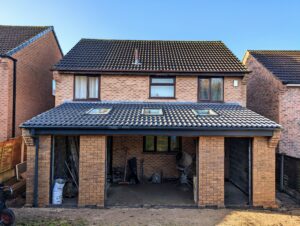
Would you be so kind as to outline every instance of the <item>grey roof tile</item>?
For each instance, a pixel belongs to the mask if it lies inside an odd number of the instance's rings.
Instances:
[[[32,38],[46,30],[51,29],[52,29],[52,27],[46,26],[16,26],[0,25],[0,54],[5,54],[12,55],[9,53],[13,50],[26,42],[31,40]]]
[[[53,70],[86,71],[99,71],[122,72],[225,72],[239,72],[243,73],[248,71],[228,48],[221,41],[177,41],[121,40],[109,40],[87,39],[81,39],[66,55],[63,59],[54,66]],[[137,48],[141,64],[137,65],[133,63],[135,59],[134,54]]]
[[[146,128],[193,128],[197,129],[214,128],[225,128],[234,129],[241,128],[272,129],[280,128],[280,125],[250,110],[235,104],[213,104],[191,103],[157,103],[135,102],[72,102],[65,103],[57,107],[35,117],[22,124],[21,127],[28,128],[87,128],[107,129],[114,128],[129,128],[133,129]],[[142,109],[147,107],[156,108],[163,108],[163,116],[146,116],[142,114]],[[92,115],[85,113],[91,108],[108,107],[113,108],[108,115]],[[196,116],[192,109],[213,109],[218,115],[216,116]]]
[[[300,84],[300,51],[284,50],[249,50],[250,54],[253,56],[270,71],[280,80],[284,83],[296,84]]]

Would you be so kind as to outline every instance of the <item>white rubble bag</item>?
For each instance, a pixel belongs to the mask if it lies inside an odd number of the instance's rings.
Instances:
[[[52,197],[52,204],[56,205],[60,205],[62,204],[63,196],[63,189],[65,184],[65,180],[60,178],[59,178],[55,180],[55,183],[53,188]]]

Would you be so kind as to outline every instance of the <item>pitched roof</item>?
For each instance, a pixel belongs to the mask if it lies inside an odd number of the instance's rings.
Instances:
[[[45,26],[16,26],[0,25],[0,54],[3,55],[11,55],[20,49],[34,41],[45,33],[46,33],[51,30],[53,30],[53,27]]]
[[[178,41],[120,40],[111,40],[81,39],[66,55],[63,59],[54,66],[54,70],[78,71],[117,72],[218,72],[245,73],[247,70],[228,48],[221,41]],[[141,64],[134,64],[135,60],[135,51],[138,50],[138,57]]]
[[[253,56],[270,71],[280,80],[284,83],[287,84],[300,84],[300,51],[278,50],[274,51],[270,50],[249,50],[250,54]]]
[[[279,128],[280,125],[250,110],[235,104],[213,104],[191,103],[158,103],[136,102],[72,102],[66,103],[59,106],[37,116],[22,124],[21,127],[28,128],[51,128],[62,129],[66,128],[79,129],[141,129],[149,128],[162,129],[174,129],[178,128],[185,129],[196,129],[200,130],[211,129],[220,129],[224,128],[231,129],[272,129]],[[160,116],[146,116],[142,114],[143,108],[161,108],[164,113]],[[213,116],[196,116],[193,109],[211,109],[219,115]],[[93,108],[111,108],[111,111],[106,115],[94,115],[86,113]]]

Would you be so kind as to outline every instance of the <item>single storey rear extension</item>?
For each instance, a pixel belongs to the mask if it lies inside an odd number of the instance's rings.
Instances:
[[[63,178],[67,180],[67,187],[76,191],[73,196],[64,190],[64,201],[66,205],[71,195],[76,206],[127,206],[164,205],[219,206],[239,204],[268,207],[275,207],[275,149],[279,139],[280,125],[246,108],[246,87],[248,71],[222,42],[190,41],[141,41],[119,40],[99,40],[83,39],[59,62],[53,67],[56,84],[56,107],[22,124],[24,138],[28,146],[27,205],[47,206],[52,204],[52,190],[56,178]]]

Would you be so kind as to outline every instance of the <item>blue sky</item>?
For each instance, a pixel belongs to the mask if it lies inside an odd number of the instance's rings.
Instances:
[[[241,59],[247,49],[300,49],[300,0],[294,0],[285,1],[279,0],[218,0],[197,1],[189,0],[103,0],[53,0],[49,1],[33,0],[19,0],[15,1],[3,1],[0,6],[0,24],[21,25],[53,25],[65,54],[82,38],[130,39],[187,40],[221,40]]]

